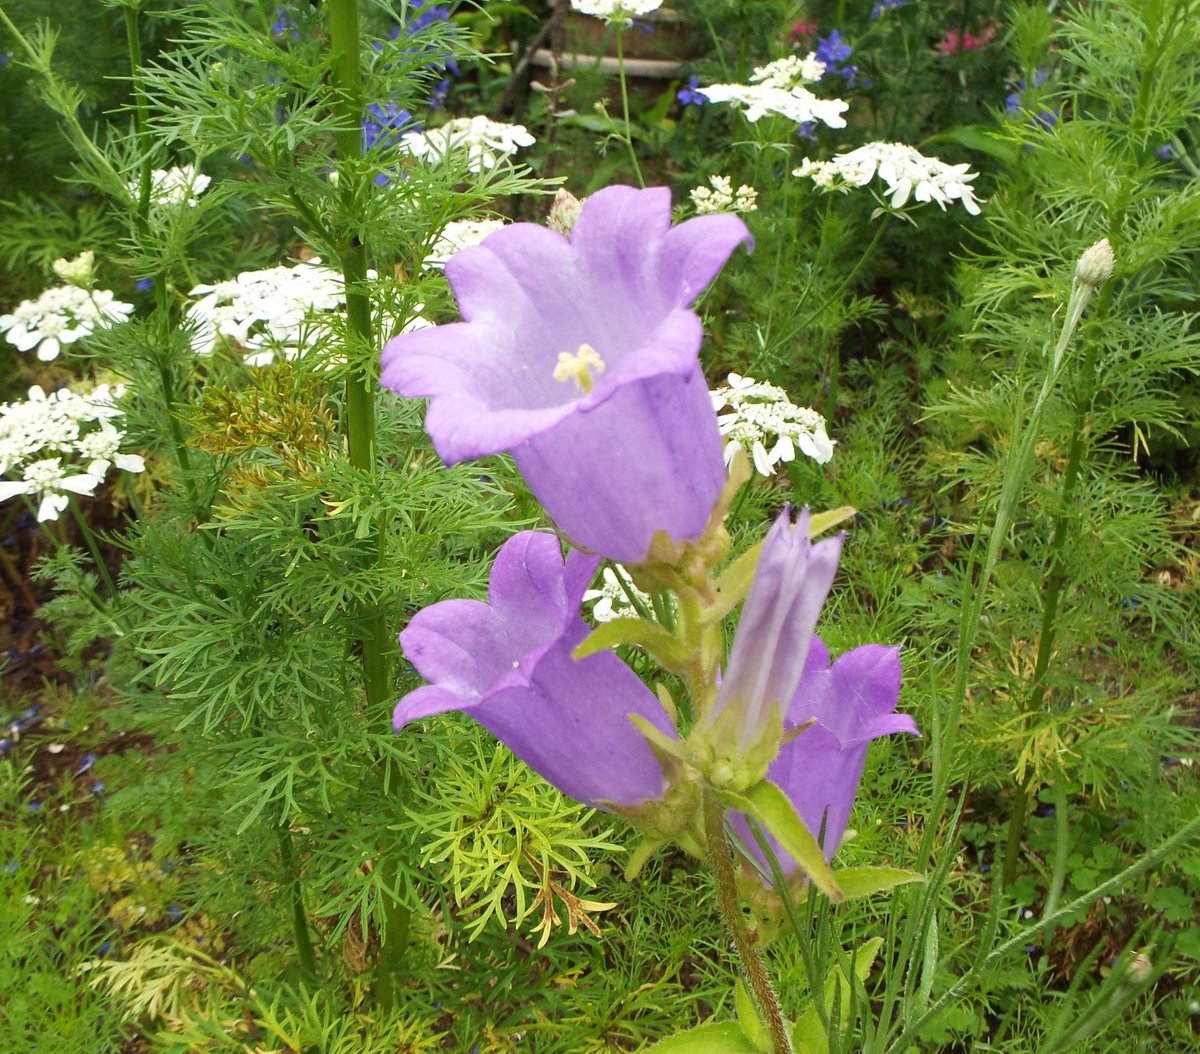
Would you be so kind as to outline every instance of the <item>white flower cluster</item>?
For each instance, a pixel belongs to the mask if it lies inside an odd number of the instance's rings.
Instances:
[[[976,216],[981,211],[970,184],[978,175],[966,164],[951,165],[924,155],[906,144],[873,141],[851,152],[836,155],[830,163],[806,159],[792,173],[799,177],[810,177],[818,187],[830,189],[865,186],[876,175],[885,182],[891,206],[899,209],[911,199],[917,202],[934,202],[944,210],[947,204],[959,200],[968,213]]]
[[[810,52],[803,58],[793,55],[786,56],[754,70],[750,78],[750,82],[784,90],[790,90],[799,84],[819,81],[824,75],[826,68],[825,63],[818,59],[815,52]]]
[[[38,503],[37,520],[56,519],[69,503],[68,492],[83,495],[93,494],[112,466],[125,471],[143,472],[145,465],[141,456],[119,452],[124,435],[112,422],[123,413],[114,403],[120,392],[101,385],[84,395],[64,388],[47,395],[40,386],[30,387],[26,401],[0,405],[0,474],[18,478],[0,480],[0,501],[24,494]]]
[[[49,288],[33,301],[24,301],[10,314],[0,315],[0,331],[4,331],[7,341],[22,351],[36,350],[37,358],[44,363],[56,359],[63,347],[91,334],[95,328],[124,320],[133,311],[133,306],[116,300],[112,292],[104,290],[88,290],[72,284]]]
[[[436,162],[447,158],[452,153],[466,151],[468,168],[472,172],[491,171],[503,157],[512,156],[519,148],[533,145],[536,140],[523,126],[492,121],[485,116],[481,115],[469,118],[457,118],[438,128],[419,132],[410,132],[401,137],[399,147],[416,157]]]
[[[762,476],[771,476],[779,462],[794,460],[797,450],[821,464],[828,462],[833,456],[834,441],[827,436],[824,418],[814,410],[793,405],[785,390],[775,385],[732,373],[727,377],[727,385],[713,390],[711,394],[721,433],[726,438],[725,457],[727,465],[739,449],[746,450],[750,455],[755,468]]]
[[[246,362],[253,366],[269,365],[277,356],[293,359],[311,345],[318,334],[318,326],[313,317],[315,313],[334,309],[345,303],[342,275],[313,259],[291,267],[283,266],[244,272],[234,279],[193,288],[190,295],[199,298],[187,308],[187,317],[194,324],[193,347],[198,354],[210,354],[221,336],[235,340],[246,352]]]
[[[94,279],[94,266],[95,254],[91,251],[85,251],[73,259],[60,258],[53,261],[52,268],[57,276],[67,283],[85,289],[92,287]]]
[[[150,202],[153,207],[172,207],[182,205],[193,207],[198,203],[198,196],[211,184],[211,177],[201,173],[193,163],[182,166],[174,166],[168,169],[155,169],[151,174]],[[128,183],[129,194],[136,200],[140,194],[140,182],[135,180]]]
[[[477,244],[488,235],[504,226],[504,221],[497,219],[483,219],[481,220],[461,220],[448,223],[427,256],[423,259],[423,266],[441,270],[449,258],[466,247]]]
[[[748,212],[757,210],[757,190],[747,185],[740,185],[735,192],[732,188],[730,178],[726,176],[714,175],[709,180],[711,187],[699,187],[692,190],[689,194],[697,213],[701,215],[720,212]]]
[[[661,6],[663,0],[571,0],[571,6],[575,11],[612,22],[626,22],[634,18],[643,17]]]
[[[612,567],[605,567],[598,587],[583,592],[582,603],[591,604],[591,614],[594,622],[601,623],[608,622],[620,617],[638,617],[638,612],[630,600],[626,589],[632,592],[648,610],[652,604],[651,598],[626,579],[624,586]]]
[[[805,83],[820,80],[826,66],[811,53],[804,58],[789,56],[755,69],[748,84],[716,84],[697,90],[711,101],[735,103],[745,108],[745,118],[754,123],[767,114],[777,114],[801,124],[818,120],[832,128],[843,128],[847,123],[842,115],[850,105],[841,99],[820,99],[805,87]]]

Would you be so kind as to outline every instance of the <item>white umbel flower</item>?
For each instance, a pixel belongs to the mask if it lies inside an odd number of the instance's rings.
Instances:
[[[825,189],[841,189],[864,186],[877,176],[884,181],[890,204],[899,209],[911,200],[918,202],[935,202],[943,211],[947,204],[959,201],[970,215],[979,215],[980,207],[969,184],[979,176],[966,164],[951,165],[927,156],[902,143],[871,142],[851,152],[837,155],[829,163],[806,159],[793,172],[794,176],[811,178],[816,185]]]
[[[523,125],[500,123],[480,115],[475,117],[454,119],[439,128],[405,134],[398,143],[401,149],[417,157],[433,162],[443,161],[452,155],[466,153],[468,169],[472,172],[490,171],[505,157],[513,155],[520,148],[533,145],[536,141]]]
[[[0,473],[11,477],[0,481],[0,501],[23,494],[38,502],[38,520],[56,519],[69,503],[69,494],[92,495],[111,467],[138,473],[145,469],[142,456],[120,452],[124,434],[111,422],[122,415],[114,400],[119,394],[102,385],[88,393],[78,393],[64,388],[47,395],[39,386],[32,387],[24,401],[0,405]]]
[[[803,58],[792,55],[776,60],[762,67],[756,67],[750,78],[751,83],[784,90],[790,90],[800,84],[819,81],[825,73],[825,64],[817,58],[815,52],[811,52]]]
[[[750,186],[740,185],[735,192],[728,176],[715,175],[709,178],[710,187],[697,187],[689,193],[697,214],[701,215],[721,212],[734,212],[743,213],[757,210],[757,191]]]
[[[151,173],[150,202],[152,207],[173,207],[183,205],[194,208],[198,203],[198,196],[211,184],[211,177],[200,173],[196,165],[188,164],[165,169],[156,169]],[[136,201],[140,194],[140,181],[134,180],[127,185],[130,194]]]
[[[46,362],[56,359],[64,347],[90,335],[96,327],[104,327],[123,320],[132,312],[134,306],[115,300],[113,292],[105,290],[88,290],[71,284],[46,289],[35,301],[23,301],[12,313],[0,315],[0,328],[8,341],[22,351],[36,350],[37,359]]]
[[[443,269],[447,260],[462,249],[477,244],[490,234],[504,226],[504,221],[496,219],[453,221],[446,225],[437,241],[423,261],[423,267],[439,270]]]
[[[320,325],[315,316],[345,304],[342,274],[313,259],[291,267],[281,266],[244,272],[231,280],[194,287],[189,295],[200,298],[187,308],[187,317],[194,324],[193,347],[199,354],[211,354],[220,336],[230,339],[242,347],[249,365],[267,365],[277,357],[294,358],[313,344],[320,335]]]
[[[721,433],[726,438],[725,457],[727,465],[740,448],[748,453],[757,472],[764,476],[773,476],[777,463],[794,460],[797,450],[822,465],[832,458],[835,441],[828,438],[824,418],[814,410],[794,405],[783,388],[731,372],[726,385],[711,392]]]
[[[714,103],[729,102],[744,108],[746,120],[756,122],[768,113],[782,116],[799,124],[818,121],[832,128],[843,128],[846,124],[843,114],[850,105],[841,99],[820,99],[801,85],[786,89],[764,84],[717,84],[696,89]]]
[[[634,586],[625,575],[624,586],[612,567],[605,567],[602,573],[601,580],[597,587],[585,591],[582,596],[582,602],[591,605],[592,620],[598,624],[610,621],[620,617],[638,617],[638,612],[630,600],[626,588],[643,604],[646,609],[650,609],[652,602],[649,596]]]
[[[643,17],[661,6],[663,0],[571,0],[571,6],[575,11],[611,22],[627,22],[634,18]]]

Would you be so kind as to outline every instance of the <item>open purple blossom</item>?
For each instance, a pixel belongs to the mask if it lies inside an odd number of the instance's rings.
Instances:
[[[630,806],[662,796],[665,786],[662,770],[646,740],[628,716],[635,713],[673,739],[674,727],[657,699],[630,668],[608,651],[576,661],[570,654],[591,629],[578,612],[582,595],[599,561],[572,550],[564,561],[555,535],[527,530],[510,538],[497,553],[489,580],[488,602],[468,599],[443,600],[417,613],[399,637],[404,654],[430,683],[409,693],[397,704],[393,720],[397,732],[411,720],[455,709],[470,715],[551,783],[570,796],[595,807]]]
[[[709,100],[698,88],[698,78],[694,75],[690,75],[685,84],[676,93],[676,99],[682,106],[702,106]]]
[[[723,723],[733,716],[732,726],[722,728],[731,737],[735,756],[748,754],[770,733],[771,713],[777,707],[781,714],[799,685],[817,620],[835,575],[841,548],[840,536],[813,543],[809,539],[809,512],[804,508],[793,525],[790,512],[786,509],[776,520],[764,540],[752,582],[739,619],[726,669],[708,721]]]
[[[784,717],[784,732],[813,721],[794,738],[786,740],[767,770],[767,777],[784,791],[815,838],[819,833],[826,861],[831,859],[844,835],[865,762],[867,746],[875,738],[899,732],[918,734],[911,716],[894,712],[900,688],[899,649],[878,644],[862,645],[843,654],[832,665],[824,642],[814,635],[808,648],[802,677]],[[748,853],[765,865],[764,858],[742,815],[732,814],[731,826]],[[786,875],[794,871],[795,863],[772,839],[772,846]]]
[[[690,307],[738,243],[751,240],[743,221],[728,213],[697,217],[671,228],[669,191],[614,186],[588,197],[568,237],[531,223],[510,224],[451,258],[444,267],[464,321],[394,337],[383,347],[381,383],[405,396],[432,398],[425,424],[438,452],[447,464],[502,451],[510,452],[533,493],[573,544],[630,565],[644,560],[657,531],[677,542],[699,539],[725,479],[720,432],[697,357],[703,329]]]

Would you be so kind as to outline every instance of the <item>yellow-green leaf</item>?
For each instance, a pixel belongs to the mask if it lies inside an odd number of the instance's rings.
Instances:
[[[924,876],[912,871],[888,867],[858,867],[842,869],[833,874],[847,901],[890,890],[900,885],[924,881]]]

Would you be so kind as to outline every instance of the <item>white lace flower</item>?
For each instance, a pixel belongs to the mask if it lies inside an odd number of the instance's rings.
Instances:
[[[231,280],[193,287],[189,295],[200,298],[188,307],[186,316],[194,324],[193,347],[198,354],[211,354],[220,336],[231,339],[243,348],[249,365],[267,365],[278,356],[292,359],[317,342],[321,334],[321,325],[315,316],[345,304],[342,274],[313,259],[291,267],[281,266],[244,272]]]
[[[891,206],[899,209],[911,199],[917,202],[934,202],[944,210],[947,204],[959,201],[970,215],[979,215],[980,207],[969,184],[979,176],[966,164],[951,165],[927,156],[902,143],[871,142],[851,152],[836,155],[830,163],[806,159],[792,172],[796,177],[810,177],[817,186],[827,189],[864,186],[876,176],[884,181]]]
[[[425,268],[442,269],[449,258],[466,247],[477,244],[488,235],[504,226],[504,221],[497,219],[451,221],[445,228],[423,262]]]
[[[453,153],[466,152],[468,170],[474,172],[489,171],[497,165],[502,158],[515,154],[519,148],[533,145],[536,140],[523,125],[499,123],[481,115],[475,117],[454,119],[439,128],[405,134],[400,140],[399,147],[414,156],[434,162],[444,160]]]
[[[751,83],[784,90],[790,90],[800,84],[819,81],[825,73],[826,65],[816,57],[815,51],[802,58],[792,55],[776,60],[762,67],[756,67],[750,78]]]
[[[24,401],[0,405],[0,473],[14,478],[0,481],[0,501],[25,493],[39,501],[38,520],[54,519],[68,506],[68,493],[93,494],[111,467],[138,473],[146,468],[142,456],[119,451],[125,435],[111,422],[122,414],[114,401],[121,393],[101,384],[89,393],[80,393],[64,388],[47,395],[39,386],[32,387]]]
[[[151,175],[150,202],[153,207],[186,205],[192,207],[197,205],[199,195],[211,184],[211,177],[200,173],[195,164],[187,164],[166,169],[155,169]],[[128,185],[129,194],[136,200],[140,194],[140,180],[133,180]]]
[[[627,22],[634,18],[643,17],[661,6],[663,0],[571,0],[571,7],[576,11],[612,22]]]
[[[644,605],[646,609],[650,609],[652,602],[649,596],[637,588],[625,576],[625,587],[611,567],[604,567],[599,585],[582,593],[582,603],[591,604],[591,614],[594,622],[599,623],[608,622],[620,617],[638,617],[638,612],[630,600],[626,588]]]
[[[65,283],[85,289],[90,288],[94,280],[94,251],[85,251],[73,259],[59,258],[52,262],[52,269]]]
[[[735,192],[732,188],[730,178],[726,176],[714,175],[709,180],[711,188],[699,187],[692,190],[690,196],[697,213],[701,215],[720,212],[748,212],[757,210],[757,190],[747,185],[740,185]]]
[[[92,495],[103,479],[88,473],[68,475],[57,457],[28,463],[24,468],[24,474],[21,480],[0,480],[0,502],[21,494],[30,495],[38,504],[37,520],[42,521],[56,518],[69,504],[68,492],[84,495]]]
[[[800,84],[785,88],[764,83],[743,85],[735,84],[718,84],[696,89],[713,102],[730,102],[745,108],[745,118],[754,123],[767,114],[776,114],[798,123],[819,121],[832,128],[843,128],[847,123],[842,115],[849,107],[848,103],[840,99],[820,99]]]
[[[833,456],[834,442],[827,436],[824,418],[816,411],[792,404],[785,389],[731,372],[725,386],[712,391],[713,406],[718,412],[719,431],[726,437],[725,460],[728,465],[739,448],[748,452],[757,472],[764,476],[773,476],[777,463],[794,460],[797,450],[821,464],[828,462]]]
[[[116,301],[112,292],[105,290],[88,290],[70,284],[47,289],[35,301],[24,301],[10,314],[0,315],[0,331],[4,331],[7,341],[22,351],[36,350],[37,359],[47,362],[57,358],[63,347],[91,334],[97,326],[105,326],[124,320],[134,310],[132,305]]]

